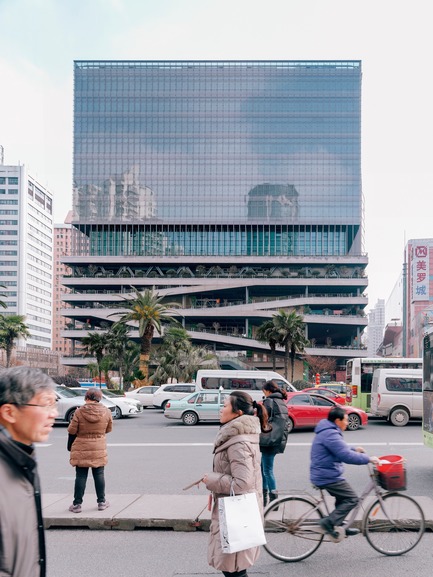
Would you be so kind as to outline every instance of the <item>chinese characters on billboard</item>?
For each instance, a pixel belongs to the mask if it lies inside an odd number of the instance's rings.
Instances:
[[[411,273],[412,283],[411,289],[412,295],[411,302],[428,300],[429,296],[429,261],[428,246],[424,244],[417,244],[412,246],[412,275]]]

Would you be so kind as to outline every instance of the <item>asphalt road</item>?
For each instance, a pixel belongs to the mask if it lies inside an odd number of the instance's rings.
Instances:
[[[165,418],[162,412],[154,409],[147,409],[140,416],[114,421],[114,431],[108,435],[109,462],[106,468],[107,495],[117,493],[183,494],[182,488],[212,469],[212,445],[218,429],[218,424],[206,424],[189,427]],[[383,421],[370,419],[369,425],[364,429],[345,433],[346,441],[357,446],[362,445],[370,455],[400,454],[407,458],[408,482],[408,494],[421,495],[431,496],[433,492],[433,450],[423,446],[420,422],[414,422],[403,428],[394,427]],[[66,450],[67,425],[56,425],[46,446],[38,446],[38,457],[43,493],[73,493],[74,470],[69,463],[69,454]],[[289,437],[286,453],[275,458],[275,470],[279,489],[309,488],[309,450],[314,433],[310,431],[294,431]],[[347,478],[359,492],[367,481],[366,472],[360,467],[346,466]],[[203,486],[198,491],[205,493]]]
[[[208,534],[200,532],[192,533],[178,533],[163,531],[148,531],[120,532],[116,531],[48,530],[47,535],[48,577],[81,577],[88,575],[95,577],[197,577],[223,575],[208,566],[206,556]],[[371,548],[363,536],[349,538],[338,544],[324,543],[313,556],[301,562],[287,564],[274,560],[263,549],[256,565],[248,571],[249,577],[316,577],[362,577],[370,575],[381,577],[405,577],[409,575],[430,575],[433,558],[433,535],[427,532],[414,550],[401,557],[385,557]]]
[[[180,533],[169,531],[100,531],[51,529],[47,531],[48,559],[48,577],[79,577],[90,574],[94,577],[199,577],[220,574],[207,565],[206,552],[208,534],[200,532]],[[106,470],[107,494],[118,493],[181,494],[183,487],[212,468],[212,445],[219,426],[209,424],[188,427],[166,419],[160,411],[147,410],[140,416],[115,422],[113,431],[109,436],[109,463]],[[325,543],[310,559],[294,564],[285,564],[272,559],[264,550],[256,566],[249,571],[249,576],[272,577],[310,577],[317,574],[327,577],[339,577],[373,575],[403,577],[409,574],[430,574],[432,564],[433,534],[427,533],[416,549],[402,557],[385,557],[374,551],[362,536],[353,537],[338,544]],[[431,496],[433,484],[433,450],[423,447],[420,423],[414,422],[403,428],[393,427],[382,421],[371,420],[367,428],[345,433],[347,442],[364,446],[370,455],[402,454],[407,460],[409,494]],[[73,493],[74,470],[68,463],[69,455],[66,450],[66,425],[56,425],[47,445],[38,447],[39,462],[43,491],[49,493]],[[276,475],[281,489],[308,488],[309,449],[314,433],[310,431],[295,432],[289,436],[286,452],[276,458]],[[347,477],[359,492],[367,480],[364,468],[346,466]]]

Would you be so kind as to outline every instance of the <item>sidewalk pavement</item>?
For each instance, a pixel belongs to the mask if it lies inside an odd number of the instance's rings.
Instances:
[[[73,500],[72,494],[43,494],[43,514],[45,527],[50,529],[71,527],[102,530],[132,530],[139,528],[159,529],[164,528],[180,531],[208,531],[210,524],[210,512],[207,508],[208,498],[207,494],[197,495],[148,495],[132,494],[116,495],[106,494],[111,506],[103,511],[97,511],[96,494],[86,493],[83,500],[82,513],[70,513],[68,509]],[[423,509],[426,522],[426,528],[433,529],[433,498],[422,496],[415,498]],[[355,525],[360,526],[364,511],[361,507]]]

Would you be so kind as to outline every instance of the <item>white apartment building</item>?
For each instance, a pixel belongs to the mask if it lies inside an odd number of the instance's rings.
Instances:
[[[8,308],[0,310],[1,315],[23,315],[31,336],[26,340],[20,340],[16,345],[35,348],[52,349],[53,254],[53,235],[52,194],[27,173],[25,165],[0,165],[0,282],[5,288],[1,290]]]
[[[373,357],[378,355],[378,350],[383,340],[383,336],[385,325],[385,299],[378,299],[376,305],[370,312],[368,316],[368,356]]]

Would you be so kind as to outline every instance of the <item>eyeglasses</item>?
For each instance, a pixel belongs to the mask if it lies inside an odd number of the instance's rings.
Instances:
[[[38,407],[42,408],[46,411],[49,412],[55,408],[56,406],[57,401],[55,401],[55,402],[47,404],[24,403],[21,404],[17,403],[9,403],[18,407],[19,408],[25,406]]]

